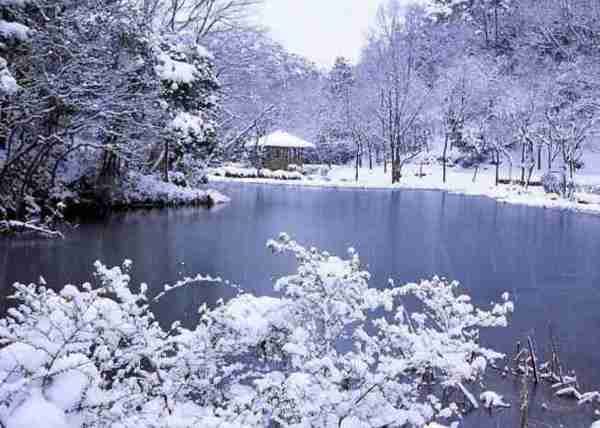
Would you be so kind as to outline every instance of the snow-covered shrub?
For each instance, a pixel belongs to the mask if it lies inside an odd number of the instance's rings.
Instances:
[[[157,322],[150,308],[146,284],[132,288],[127,271],[132,262],[111,269],[96,262],[97,287],[85,284],[78,288],[69,284],[57,293],[44,284],[15,285],[17,304],[0,323],[0,421],[4,426],[85,427],[264,427],[269,426],[308,427],[370,426],[421,427],[433,420],[442,421],[458,417],[461,408],[451,400],[450,390],[459,391],[477,403],[467,387],[481,377],[488,362],[501,355],[480,345],[479,328],[507,325],[506,315],[513,309],[506,293],[488,312],[475,307],[455,283],[438,278],[418,283],[384,289],[369,288],[370,274],[362,269],[358,255],[351,248],[345,260],[313,248],[303,248],[284,234],[267,244],[276,253],[293,253],[298,263],[297,272],[275,281],[281,297],[258,297],[241,292],[229,302],[199,307],[200,322],[191,329],[176,323],[165,329]],[[166,293],[198,281],[222,281],[198,275],[165,289]]]
[[[545,192],[548,193],[563,194],[563,187],[562,183],[563,181],[560,173],[553,172],[548,170],[541,178],[542,184]]]
[[[267,169],[246,168],[232,167],[224,167],[226,168],[218,169],[212,173],[217,176],[223,176],[231,178],[259,178],[283,180],[299,180],[303,179],[303,175],[299,172],[295,171],[290,171],[278,170],[274,171]]]
[[[301,173],[296,171],[289,172],[284,170],[277,170],[273,171],[269,170],[261,170],[259,176],[259,177],[266,178],[285,180],[301,180],[303,177]]]
[[[303,171],[303,169],[301,165],[294,164],[290,164],[287,166],[287,170],[291,172],[298,172],[302,173]]]
[[[303,166],[303,170],[305,174],[310,175],[318,175],[322,177],[327,177],[331,169],[328,165],[322,164],[308,164]]]

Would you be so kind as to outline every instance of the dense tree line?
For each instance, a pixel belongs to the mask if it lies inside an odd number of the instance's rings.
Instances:
[[[495,163],[497,180],[502,177],[528,185],[535,169],[548,173],[556,182],[555,190],[568,197],[572,191],[575,172],[585,166],[584,152],[593,148],[598,109],[598,44],[600,40],[599,4],[588,0],[437,0],[411,5],[395,0],[390,0],[381,6],[358,63],[353,65],[339,57],[332,69],[313,79],[312,92],[303,92],[318,102],[304,103],[314,119],[302,132],[319,144],[321,161],[345,162],[354,158],[358,167],[366,159],[370,166],[379,161],[389,168],[393,183],[401,179],[403,166],[424,152],[437,148],[444,168],[444,180],[451,179],[446,170],[447,164],[458,161],[465,166],[477,168],[483,162]]]

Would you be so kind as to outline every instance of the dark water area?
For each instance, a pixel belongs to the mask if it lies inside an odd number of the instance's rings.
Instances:
[[[506,354],[513,351],[516,339],[535,336],[542,357],[548,347],[548,330],[551,323],[560,342],[561,357],[565,365],[577,372],[583,390],[600,388],[600,249],[600,217],[499,203],[490,199],[426,191],[373,191],[322,189],[251,185],[223,185],[222,190],[232,198],[232,203],[210,210],[195,208],[155,210],[113,214],[105,219],[87,222],[69,232],[65,241],[0,239],[0,282],[2,296],[10,295],[11,283],[36,281],[41,274],[51,287],[92,281],[93,262],[98,259],[109,265],[119,264],[126,258],[133,260],[132,283],[147,282],[151,291],[158,293],[165,283],[173,283],[184,275],[200,273],[222,276],[259,295],[272,294],[273,279],[294,269],[291,258],[272,255],[265,246],[266,241],[285,231],[304,244],[343,255],[350,245],[357,249],[366,268],[373,274],[372,286],[384,287],[390,277],[402,283],[438,275],[458,280],[476,304],[487,305],[508,290],[514,298],[516,310],[509,328],[482,333],[483,342]],[[226,287],[205,284],[173,292],[155,309],[164,324],[180,319],[192,323],[199,304],[233,296],[234,291]],[[533,406],[531,426],[568,427],[588,427],[592,419],[581,412],[574,412],[568,401],[554,400],[549,411]],[[493,387],[511,397],[513,408],[492,419],[482,411],[467,419],[464,426],[483,427],[515,427],[517,404],[514,394],[519,383],[510,379],[497,382]],[[542,387],[532,393],[538,404],[548,399]]]

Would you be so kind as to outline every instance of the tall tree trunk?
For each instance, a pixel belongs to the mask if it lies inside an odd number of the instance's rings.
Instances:
[[[521,185],[522,183],[522,186],[525,181],[525,164],[524,166],[525,160],[525,142],[522,142],[521,164]]]
[[[360,150],[358,144],[357,146],[355,164],[355,181],[358,182],[359,178],[359,166]]]
[[[534,156],[534,150],[533,143],[530,143],[529,148],[529,165],[527,179],[525,184],[525,188],[527,189],[530,183],[533,172],[535,168],[535,163],[533,158]]]
[[[448,139],[448,135],[446,132],[444,143],[443,154],[442,158],[443,166],[443,183],[446,183],[447,171],[447,157]]]
[[[390,163],[391,169],[392,183],[395,183],[396,163],[396,148],[394,144],[390,144]]]
[[[387,166],[388,164],[387,159],[388,161],[387,154],[384,149],[383,159],[384,173],[385,174],[387,174],[387,170],[388,168]]]
[[[169,143],[168,138],[165,138],[164,152],[163,167],[163,178],[164,182],[169,182],[169,173],[168,175],[169,169]]]
[[[499,29],[498,20],[498,7],[499,6],[495,5],[494,10],[494,16],[495,36],[495,45],[498,46],[499,32],[498,27]]]
[[[539,144],[538,143],[537,150],[537,169],[540,170],[541,170],[542,166],[541,164],[542,158],[542,146]]]
[[[495,174],[495,185],[498,186],[499,184],[499,176],[500,158],[500,154],[499,150],[495,150],[496,157]]]
[[[479,164],[478,163],[475,167],[474,174],[472,180],[473,183],[477,182],[476,181],[477,176],[479,168]]]
[[[396,145],[395,150],[394,158],[392,161],[392,183],[396,183],[400,182],[401,176],[401,165],[400,158],[399,145]]]
[[[487,11],[485,10],[483,10],[483,16],[484,34],[484,38],[486,46],[489,46],[489,39],[488,26],[488,22]]]

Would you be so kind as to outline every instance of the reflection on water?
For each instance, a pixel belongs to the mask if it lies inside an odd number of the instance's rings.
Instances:
[[[78,283],[91,280],[91,264],[97,259],[114,266],[127,257],[134,261],[133,282],[146,281],[157,293],[165,282],[173,282],[185,274],[204,273],[223,276],[258,294],[271,294],[272,278],[294,269],[291,258],[271,255],[265,247],[266,240],[285,230],[302,243],[341,253],[349,246],[354,246],[373,275],[372,285],[385,286],[388,276],[403,281],[412,281],[436,274],[459,280],[472,295],[475,303],[486,304],[508,289],[515,297],[516,311],[510,328],[499,332],[486,332],[484,338],[509,353],[517,336],[535,334],[542,349],[551,321],[561,341],[562,358],[568,366],[576,369],[584,385],[600,385],[599,329],[600,325],[600,218],[566,212],[507,205],[487,199],[424,191],[383,191],[323,190],[282,187],[228,185],[223,188],[232,199],[232,203],[217,210],[191,208],[114,214],[102,221],[83,224],[63,241],[31,240],[0,240],[0,283],[6,296],[13,281],[35,281],[40,274],[51,284]],[[168,323],[176,319],[193,320],[199,303],[230,296],[234,293],[223,286],[202,285],[169,295],[157,309],[161,320]]]

